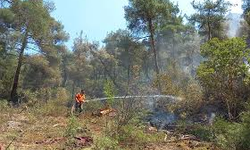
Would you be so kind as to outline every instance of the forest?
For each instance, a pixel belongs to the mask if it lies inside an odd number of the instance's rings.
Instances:
[[[66,44],[70,38],[70,34],[64,29],[64,25],[51,15],[57,7],[53,1],[43,0],[0,0],[0,150],[6,149],[13,150],[55,149],[70,150],[76,149],[111,150],[150,149],[161,150],[165,149],[174,150],[206,149],[217,150],[250,150],[250,0],[242,0],[243,14],[240,14],[239,26],[232,35],[229,14],[233,4],[225,0],[193,0],[188,7],[195,9],[193,14],[187,15],[181,11],[178,4],[168,0],[129,0],[124,9],[127,28],[109,32],[103,41],[91,41],[81,30],[73,42],[72,48]],[[79,112],[77,108],[76,94],[83,90],[86,96]]]

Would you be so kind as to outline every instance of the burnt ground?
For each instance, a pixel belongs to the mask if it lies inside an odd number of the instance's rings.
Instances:
[[[0,110],[0,150],[7,148],[11,150],[23,150],[46,149],[92,149],[95,142],[93,137],[97,137],[101,135],[105,127],[103,123],[104,122],[103,117],[94,117],[90,114],[86,113],[78,116],[79,122],[83,129],[84,136],[79,137],[75,137],[73,143],[69,144],[69,140],[64,136],[65,132],[67,129],[67,123],[69,115],[66,113],[60,115],[56,114],[45,115],[42,113],[33,113],[29,110],[22,111],[20,114],[20,109],[7,109],[5,110]],[[210,143],[200,142],[193,140],[181,140],[177,141],[161,142],[153,143],[149,143],[143,148],[146,150],[179,150],[202,149],[216,149]],[[158,131],[154,131],[153,134]]]

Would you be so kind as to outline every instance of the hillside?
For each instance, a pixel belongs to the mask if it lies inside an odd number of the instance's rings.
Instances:
[[[134,127],[132,132],[128,130],[134,125],[128,125],[120,136],[126,138],[119,144],[107,137],[107,135],[111,135],[115,133],[116,127],[113,121],[117,121],[117,117],[112,115],[100,116],[93,116],[92,113],[100,107],[93,108],[88,104],[85,108],[87,111],[74,117],[70,115],[70,109],[64,106],[61,106],[50,104],[45,105],[40,105],[36,109],[27,107],[27,106],[18,109],[8,108],[1,104],[0,119],[0,129],[1,133],[0,140],[0,149],[19,150],[50,149],[70,149],[74,150],[87,149],[85,150],[91,149],[98,150],[103,148],[106,149],[138,149],[153,150],[151,149],[160,150],[180,150],[199,149],[207,147],[213,149],[209,143],[190,138],[176,140],[177,136],[169,134],[169,139],[165,139],[168,135],[162,131],[157,132],[155,128],[145,125]]]

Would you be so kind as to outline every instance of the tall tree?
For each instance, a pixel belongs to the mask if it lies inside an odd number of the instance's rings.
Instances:
[[[7,5],[7,8],[1,8],[0,12],[1,11],[7,11],[10,17],[11,15],[12,17],[11,21],[1,22],[9,32],[10,34],[15,35],[16,39],[15,44],[15,48],[18,53],[18,62],[15,74],[10,97],[12,102],[17,103],[18,101],[18,96],[17,91],[21,70],[22,64],[23,66],[23,61],[25,50],[29,50],[33,49],[33,50],[47,54],[51,51],[56,50],[52,47],[59,43],[56,43],[56,38],[54,33],[60,33],[56,32],[58,28],[57,22],[50,16],[50,12],[54,9],[45,3],[41,0],[16,0],[11,2]]]
[[[229,2],[225,2],[225,0],[215,0],[217,1],[209,0],[205,0],[205,1],[201,3],[201,2],[196,3],[195,0],[191,3],[196,12],[188,19],[199,28],[199,33],[203,36],[205,36],[206,40],[210,40],[215,37],[220,38],[225,38],[226,34],[224,27],[225,25],[224,23],[226,19],[225,16],[225,15],[228,11],[231,4]]]
[[[246,42],[247,40],[248,47],[250,47],[250,0],[243,0],[242,9],[243,9],[243,13],[244,21],[241,21],[241,26],[238,32],[238,36],[245,36],[247,37]]]
[[[158,53],[161,53],[161,55],[158,54],[159,59],[161,63],[164,63],[160,60],[163,59],[164,59],[162,54],[166,53],[164,54],[168,56],[169,56],[170,60],[167,62],[170,63],[172,65],[174,70],[176,70],[177,64],[177,58],[180,52],[180,48],[177,47],[180,46],[182,42],[182,36],[184,36],[185,27],[183,23],[182,22],[182,18],[180,15],[179,17],[173,18],[171,19],[172,23],[170,24],[165,25],[161,31],[157,33],[156,37],[157,47]],[[167,69],[165,64],[160,67],[163,69]],[[174,15],[177,16],[177,14]]]
[[[141,68],[143,60],[142,60],[145,53],[146,52],[144,46],[139,42],[135,40],[134,39],[129,31],[125,30],[117,30],[116,32],[112,32],[108,34],[104,41],[106,45],[106,50],[108,53],[112,55],[118,60],[119,74],[122,78],[118,81],[122,82],[123,79],[127,79],[127,86],[129,87],[130,80],[133,73],[132,70],[133,66],[137,65],[137,66]]]
[[[158,85],[158,89],[161,90],[161,86],[159,80],[159,76],[160,72],[157,59],[157,52],[155,44],[155,39],[156,33],[162,29],[166,24],[171,24],[172,18],[177,16],[176,15],[179,11],[178,7],[172,3],[168,0],[129,0],[129,5],[125,7],[125,17],[128,22],[128,28],[136,34],[142,37],[143,36],[149,37],[149,39],[154,58],[155,71],[157,75]]]
[[[248,24],[250,27],[250,0],[243,0],[242,8],[243,10],[243,16],[245,20]]]
[[[66,69],[64,73],[66,73],[68,77],[67,78],[72,81],[72,97],[75,93],[75,89],[78,88],[85,89],[87,93],[91,94],[93,92],[89,89],[88,84],[92,71],[92,69],[89,61],[90,59],[89,45],[91,45],[87,40],[82,37],[82,32],[78,37],[74,39],[74,44],[72,48],[73,54],[69,53],[65,56],[67,56],[67,59],[64,55],[64,62],[62,63],[66,63],[65,69]]]

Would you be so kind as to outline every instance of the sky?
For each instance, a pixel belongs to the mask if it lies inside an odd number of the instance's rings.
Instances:
[[[124,18],[124,6],[128,5],[128,0],[52,0],[55,4],[56,10],[52,14],[56,19],[61,22],[64,26],[65,31],[70,34],[70,39],[67,43],[67,47],[71,48],[73,44],[73,39],[77,37],[81,31],[83,31],[83,35],[87,37],[91,41],[97,41],[101,43],[109,32],[114,31],[121,29],[126,29],[126,21]],[[192,0],[170,0],[176,4],[178,3],[180,9],[182,13],[189,15],[195,12],[194,11],[191,5]],[[242,13],[241,4],[242,6],[242,0],[228,0],[234,5],[231,9],[231,13]]]

